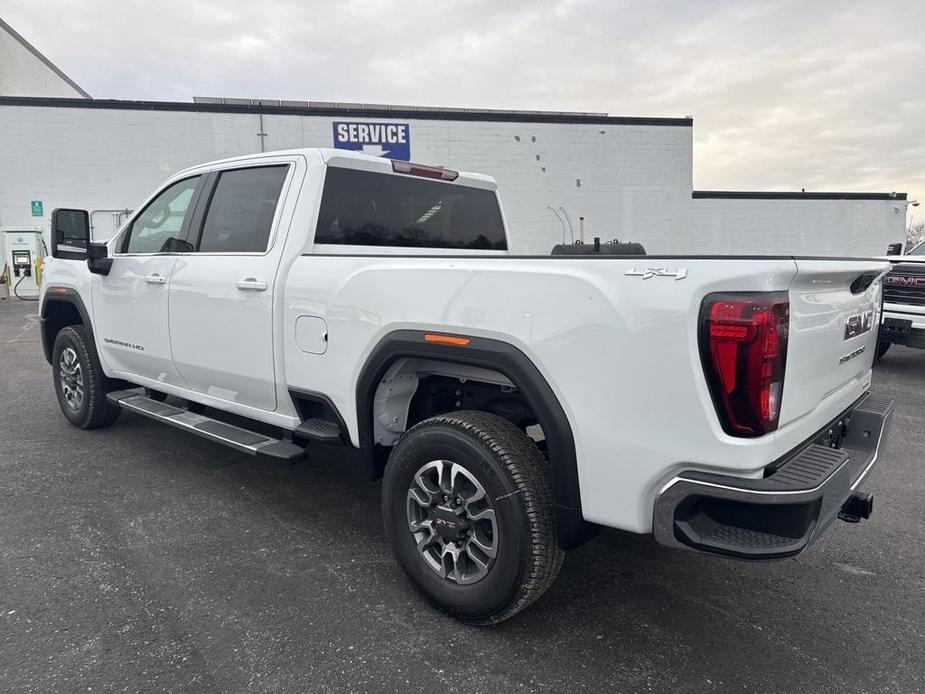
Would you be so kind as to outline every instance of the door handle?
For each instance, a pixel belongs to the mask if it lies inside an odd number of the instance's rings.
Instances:
[[[145,282],[151,284],[165,284],[166,278],[156,273],[143,277]]]
[[[236,286],[239,290],[250,291],[263,291],[267,290],[268,286],[267,282],[256,279],[252,277],[248,277],[237,282]]]

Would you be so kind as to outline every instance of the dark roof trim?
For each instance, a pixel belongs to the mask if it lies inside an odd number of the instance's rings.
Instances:
[[[783,199],[790,200],[870,200],[903,201],[907,199],[907,193],[862,193],[840,192],[786,192],[764,191],[699,191],[695,190],[692,194],[693,199],[758,199],[779,200]]]
[[[34,56],[86,99],[92,99],[92,97],[38,50],[0,17],[0,28],[8,33],[15,39]]]
[[[74,99],[30,97],[0,97],[0,106],[27,106],[65,108],[193,112],[272,114],[302,116],[341,117],[357,117],[383,119],[398,119],[539,123],[663,126],[692,127],[693,118],[663,118],[567,115],[551,113],[534,113],[467,111],[386,110],[365,108],[301,107],[259,104],[216,104],[212,103]]]
[[[692,260],[721,260],[726,261],[757,260],[761,261],[788,260],[796,261],[807,260],[867,261],[886,263],[886,258],[864,256],[807,256],[785,255],[687,255],[677,254],[631,255],[601,255],[597,254],[579,255],[534,255],[510,253],[506,254],[487,253],[483,254],[413,254],[357,253],[325,253],[303,252],[302,257],[399,259],[486,260],[547,260],[564,262],[570,260],[606,261],[611,260],[633,260],[640,265],[653,260],[685,261]]]

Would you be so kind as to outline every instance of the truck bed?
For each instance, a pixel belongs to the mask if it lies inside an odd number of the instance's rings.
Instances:
[[[869,388],[875,329],[844,344],[845,317],[861,310],[879,311],[880,287],[875,281],[859,294],[852,294],[848,286],[860,275],[880,276],[889,266],[882,261],[784,257],[602,256],[522,256],[415,253],[342,253],[316,246],[315,251],[295,258],[288,273],[283,323],[287,345],[296,341],[295,326],[300,316],[320,317],[326,324],[329,348],[325,354],[286,351],[285,367],[290,383],[330,394],[357,442],[355,386],[360,368],[373,345],[394,329],[436,330],[509,341],[534,361],[562,403],[575,433],[584,518],[639,533],[652,531],[651,502],[660,484],[679,468],[725,471],[747,477],[761,476],[765,466],[791,450],[860,397]],[[731,290],[742,292],[788,291],[791,298],[791,335],[780,428],[760,439],[739,439],[723,433],[705,382],[697,338],[701,302],[708,293]],[[839,365],[841,356],[860,349],[861,354]]]

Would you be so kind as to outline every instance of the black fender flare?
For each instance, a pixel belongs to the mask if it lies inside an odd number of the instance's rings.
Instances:
[[[391,365],[400,358],[415,358],[434,359],[495,370],[507,377],[523,395],[537,417],[546,438],[553,491],[558,542],[565,550],[577,547],[596,533],[598,527],[583,520],[575,443],[568,418],[549,384],[528,356],[515,346],[503,341],[454,333],[469,340],[465,345],[426,341],[424,331],[398,330],[385,335],[371,352],[361,370],[356,389],[359,443],[362,448],[373,449],[373,398],[378,385]]]
[[[40,311],[40,330],[43,352],[47,361],[51,364],[54,341],[48,334],[48,324],[50,305],[57,303],[68,303],[75,307],[83,323],[87,328],[87,332],[94,351],[96,346],[89,314],[78,292],[74,289],[69,287],[49,285],[43,295]]]

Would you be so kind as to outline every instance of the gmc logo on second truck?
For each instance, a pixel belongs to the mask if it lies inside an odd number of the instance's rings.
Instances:
[[[884,279],[884,284],[892,286],[907,287],[925,287],[925,277],[919,277],[889,274]]]

